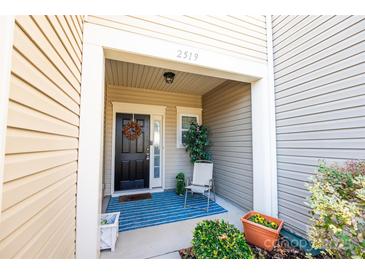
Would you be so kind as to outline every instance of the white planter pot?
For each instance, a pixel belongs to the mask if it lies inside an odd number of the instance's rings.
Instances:
[[[115,245],[118,237],[119,219],[120,212],[112,212],[114,213],[109,213],[101,214],[100,237],[100,249],[102,250],[107,249],[111,249],[111,251],[115,251]],[[104,220],[105,224],[102,224]]]

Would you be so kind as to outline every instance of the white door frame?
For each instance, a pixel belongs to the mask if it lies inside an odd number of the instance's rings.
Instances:
[[[177,43],[170,42],[116,29],[93,24],[86,22],[84,26],[83,57],[81,96],[80,138],[78,177],[76,245],[76,258],[99,258],[99,217],[101,205],[101,194],[103,158],[103,132],[104,102],[104,58],[108,58],[135,63],[167,68],[188,72],[252,83],[251,84],[252,113],[253,165],[253,175],[254,209],[275,216],[277,207],[276,188],[276,137],[274,103],[274,92],[269,62],[257,62],[241,57],[227,55],[208,50],[196,48]],[[199,57],[196,61],[180,60],[176,53],[180,50],[199,53]]]
[[[166,106],[153,105],[141,104],[130,103],[118,102],[112,102],[113,123],[112,128],[112,146],[111,173],[112,171],[110,185],[111,183],[111,195],[113,196],[115,193],[114,187],[115,169],[115,145],[116,123],[116,113],[141,114],[150,115],[150,137],[152,133],[152,121],[154,115],[158,115],[162,117],[162,160],[161,164],[162,170],[161,176],[162,184],[161,186],[163,190],[165,187],[165,167],[164,163],[165,159],[165,120]],[[150,160],[150,175],[153,168],[153,162],[154,161]],[[150,159],[152,159],[152,146],[150,146]],[[151,180],[151,176],[150,177],[149,187],[150,191],[152,189]],[[122,192],[127,192],[126,190]]]

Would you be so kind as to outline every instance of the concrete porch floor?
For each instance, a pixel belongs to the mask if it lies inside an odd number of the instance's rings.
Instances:
[[[217,197],[217,203],[226,209],[228,212],[220,214],[178,222],[143,228],[119,233],[119,237],[116,245],[116,249],[113,253],[109,250],[101,251],[100,259],[140,259],[144,258],[159,259],[179,259],[178,250],[184,248],[191,246],[192,234],[197,223],[206,219],[223,219],[233,224],[242,231],[242,224],[239,218],[248,212],[234,205],[230,202],[218,196]],[[105,209],[107,200],[104,203],[103,209]]]

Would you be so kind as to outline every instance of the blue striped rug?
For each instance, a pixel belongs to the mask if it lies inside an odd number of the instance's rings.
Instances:
[[[106,212],[120,212],[119,231],[126,231],[151,226],[169,223],[196,218],[227,212],[228,211],[213,201],[210,202],[209,211],[202,210],[206,207],[207,202],[207,198],[202,195],[196,194],[188,196],[188,204],[197,208],[184,208],[184,196],[178,196],[175,192],[169,191],[164,192],[156,193],[152,193],[152,199],[125,202],[121,203],[119,201],[119,197],[112,197],[109,201]]]

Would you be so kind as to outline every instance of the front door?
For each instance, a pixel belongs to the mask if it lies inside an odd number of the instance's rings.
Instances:
[[[115,190],[125,190],[147,188],[149,187],[149,180],[150,132],[150,115],[128,114],[117,113],[116,118],[115,154],[115,174],[114,178]],[[123,128],[132,120],[134,115],[134,120],[138,123],[141,129],[141,134],[135,140],[128,138],[123,132]]]

